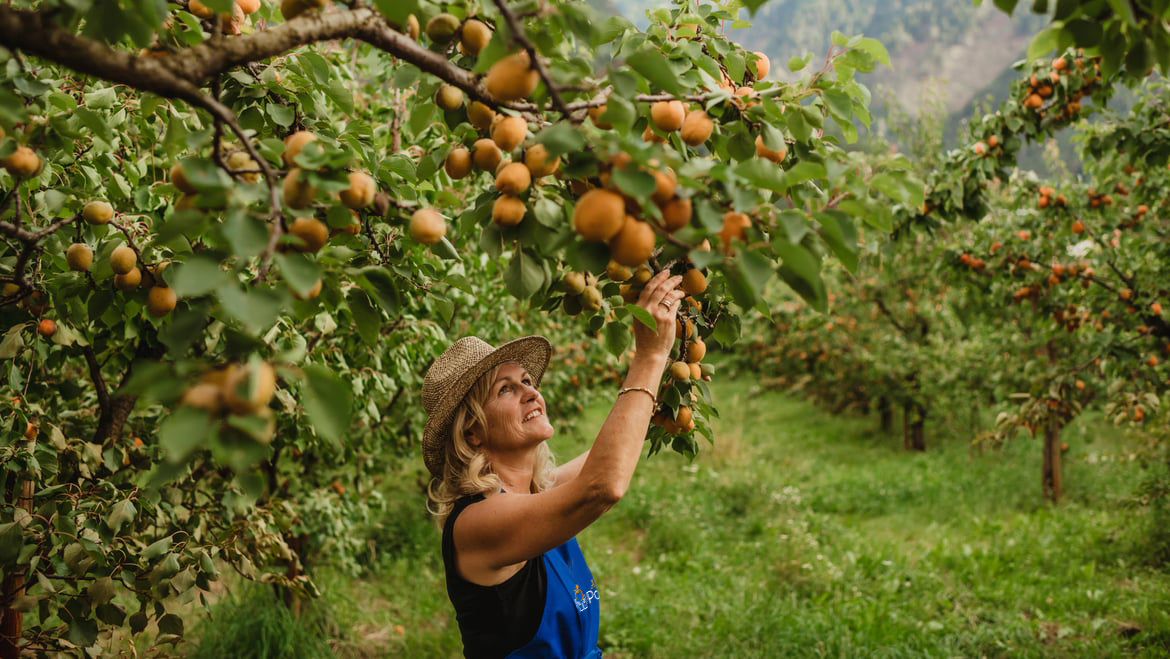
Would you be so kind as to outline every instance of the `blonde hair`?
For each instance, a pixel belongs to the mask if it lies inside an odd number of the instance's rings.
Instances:
[[[497,493],[502,489],[502,483],[482,449],[469,441],[469,436],[486,426],[486,416],[483,409],[489,399],[500,365],[490,369],[475,382],[456,409],[449,430],[450,441],[443,446],[444,460],[442,477],[433,477],[428,487],[427,509],[434,517],[437,525],[442,528],[456,501],[465,496],[479,494],[489,495]],[[536,493],[550,489],[553,485],[555,460],[545,441],[537,450],[530,487],[531,492]]]

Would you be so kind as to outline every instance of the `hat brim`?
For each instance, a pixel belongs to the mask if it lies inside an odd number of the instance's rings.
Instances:
[[[486,373],[498,365],[513,361],[520,363],[539,385],[551,357],[552,350],[550,342],[543,336],[534,335],[519,338],[501,345],[464,371],[447,390],[433,412],[429,414],[423,430],[423,456],[428,471],[435,477],[441,477],[445,460],[444,449],[446,442],[450,441],[450,426],[455,412],[473,385]]]

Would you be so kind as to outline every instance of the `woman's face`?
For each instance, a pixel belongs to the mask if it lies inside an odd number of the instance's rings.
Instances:
[[[483,444],[489,452],[499,455],[516,451],[523,452],[550,438],[554,431],[547,417],[544,399],[535,386],[534,378],[518,362],[505,362],[497,371],[487,401],[483,407],[487,426],[483,431]]]

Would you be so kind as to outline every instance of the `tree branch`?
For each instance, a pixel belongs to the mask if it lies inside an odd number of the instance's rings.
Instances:
[[[506,0],[493,0],[508,25],[514,40],[522,46],[528,53],[533,66],[544,83],[555,107],[563,114],[566,119],[570,118],[572,112],[561,97],[559,89],[552,79],[550,72],[539,55],[533,43],[528,39],[518,18],[507,5]]]

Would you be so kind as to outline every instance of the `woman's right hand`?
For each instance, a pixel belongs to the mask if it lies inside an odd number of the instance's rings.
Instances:
[[[653,276],[643,288],[636,305],[646,309],[656,321],[656,331],[652,330],[640,321],[634,320],[635,344],[635,359],[648,359],[667,360],[673,346],[676,330],[676,318],[679,305],[686,294],[678,287],[682,280],[682,276],[671,276],[668,269],[664,269]]]

